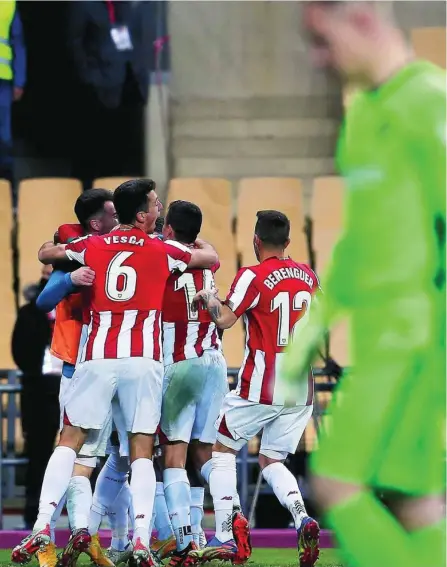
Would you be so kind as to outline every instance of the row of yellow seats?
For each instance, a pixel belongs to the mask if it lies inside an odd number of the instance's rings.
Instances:
[[[167,205],[175,199],[184,199],[198,203],[204,214],[202,235],[216,246],[222,259],[222,273],[219,284],[228,285],[234,276],[238,253],[242,264],[249,265],[255,262],[252,244],[252,237],[257,211],[263,209],[278,209],[287,214],[291,221],[291,243],[289,251],[291,256],[302,261],[308,261],[308,253],[304,231],[304,217],[301,180],[293,178],[255,178],[243,179],[238,183],[236,229],[233,234],[232,184],[224,179],[191,179],[173,179],[169,187]],[[36,244],[52,237],[56,226],[64,222],[75,222],[73,205],[81,190],[80,182],[75,179],[31,179],[23,181],[20,186],[18,215],[19,227],[20,277],[22,286],[36,280],[40,269],[36,255]],[[315,180],[310,215],[314,219],[318,270],[324,268],[333,240],[341,225],[342,184],[338,178],[321,178]],[[124,180],[120,178],[96,179],[95,186],[113,189]],[[10,200],[1,199],[10,223]],[[42,209],[41,202],[49,203],[48,208]],[[9,192],[5,185],[4,192]]]
[[[240,252],[243,265],[255,262],[251,244],[256,211],[260,209],[276,208],[284,211],[292,220],[292,233],[291,256],[307,262],[307,253],[303,231],[304,225],[301,182],[297,179],[242,179],[238,187],[238,218],[236,236],[232,231],[232,189],[229,181],[221,179],[175,179],[171,181],[168,194],[168,203],[180,198],[196,202],[204,212],[203,236],[215,244],[222,260],[222,268],[218,274],[217,282],[223,294],[227,290],[237,269],[236,249]],[[39,278],[40,268],[36,254],[39,243],[52,237],[55,227],[61,223],[74,221],[73,204],[81,190],[80,182],[72,179],[29,179],[21,183],[19,195],[19,248],[20,252],[19,271],[21,287]],[[339,230],[341,219],[342,186],[338,178],[315,179],[311,215],[314,219],[318,269],[322,268]],[[237,366],[242,359],[243,341],[242,330],[239,325],[235,329],[226,333],[224,342],[231,366]],[[3,281],[5,302],[12,305],[9,231],[4,231],[3,256],[6,260]],[[8,198],[5,194],[1,201],[4,226],[11,226],[11,211]],[[122,178],[97,179],[95,186],[114,189],[122,182]],[[42,201],[52,204],[44,210],[39,206]],[[9,194],[9,187],[5,182],[0,190]],[[14,318],[14,312],[11,306],[11,322]]]

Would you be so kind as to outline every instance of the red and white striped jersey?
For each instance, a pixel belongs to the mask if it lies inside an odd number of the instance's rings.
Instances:
[[[176,242],[163,242],[147,235],[136,227],[129,229],[119,228],[106,235],[86,237],[67,244],[66,251],[68,258],[89,266],[95,271],[95,279],[88,296],[90,314],[87,339],[84,345],[79,361],[136,357],[144,357],[162,361],[161,328],[161,313],[166,282],[174,270],[185,271],[191,258],[191,253],[188,248]]]
[[[245,399],[255,402],[272,405],[284,405],[285,401],[279,388],[275,388],[283,352],[298,325],[303,321],[312,300],[312,296],[319,286],[318,278],[308,265],[296,263],[290,258],[281,259],[274,256],[257,265],[240,269],[227,296],[226,303],[237,317],[243,316],[246,334],[245,356],[239,374],[236,393]],[[296,405],[310,405],[313,400],[313,380],[310,373],[309,380],[297,394]]]
[[[221,344],[216,327],[206,309],[202,308],[195,312],[191,307],[192,301],[196,293],[204,289],[211,289],[215,288],[214,274],[219,267],[219,263],[211,269],[190,269],[181,274],[172,274],[169,278],[166,287],[162,311],[163,327],[163,349],[165,366],[177,362],[202,356],[206,350],[215,349],[220,349]]]

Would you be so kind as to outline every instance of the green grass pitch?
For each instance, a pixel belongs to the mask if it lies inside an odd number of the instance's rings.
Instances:
[[[250,567],[297,567],[298,563],[297,558],[297,551],[293,549],[255,549],[247,565]],[[320,558],[315,567],[343,567],[340,559],[338,558],[336,550],[330,549],[324,549],[320,551]],[[0,550],[0,567],[12,566],[10,559],[10,550]],[[89,559],[83,554],[78,562],[78,566],[86,567],[90,565]],[[212,562],[211,567],[222,565],[230,566],[230,563],[224,563]],[[37,560],[33,560],[29,565],[35,567],[38,565]]]

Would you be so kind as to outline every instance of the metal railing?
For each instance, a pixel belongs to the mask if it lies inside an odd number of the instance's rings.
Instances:
[[[8,378],[8,383],[0,383],[0,438],[1,442],[0,459],[0,530],[3,529],[4,493],[11,497],[15,486],[15,468],[29,463],[27,458],[19,458],[15,456],[15,420],[19,414],[14,396],[22,391],[22,385],[16,381],[20,374],[17,370],[0,370],[0,379]],[[258,457],[249,455],[247,444],[238,455],[237,461],[239,491],[242,507],[245,513],[249,513],[249,499],[251,494],[259,490],[260,484],[258,476],[258,483],[250,483],[250,467],[258,466]],[[336,382],[331,383],[315,383],[315,392],[331,392],[334,388]],[[9,397],[6,405],[7,431],[6,451],[4,451],[3,442],[4,419],[5,415],[3,401],[4,393]],[[318,432],[318,421],[322,414],[316,402],[313,417]],[[238,369],[230,368],[227,375],[234,380],[238,374]],[[321,368],[313,370],[316,377],[325,375]],[[5,466],[11,474],[3,475]]]
[[[252,518],[256,504],[261,488],[262,477],[260,471],[256,483],[250,482],[250,467],[258,468],[258,457],[249,455],[247,443],[239,453],[236,459],[238,484],[238,489],[242,510],[247,516]],[[323,414],[319,405],[317,396],[314,397],[314,410],[312,418],[317,432],[319,431],[319,421]],[[336,385],[336,381],[324,383],[315,382],[315,392],[332,392]],[[327,376],[323,369],[319,368],[314,368],[313,373],[315,377],[322,377]],[[228,376],[233,379],[237,377],[239,370],[231,367],[228,371]],[[251,495],[254,495],[251,507],[249,505]],[[263,493],[271,493],[269,486]]]
[[[0,452],[0,530],[3,529],[3,513],[4,491],[4,484],[6,484],[6,492],[10,495],[14,488],[15,482],[15,478],[14,469],[19,466],[28,464],[28,459],[15,457],[15,420],[17,413],[14,395],[21,392],[22,388],[21,384],[14,383],[17,378],[17,372],[13,371],[7,371],[8,384],[0,384],[0,398],[3,398],[3,394],[8,394],[7,411],[7,431],[6,456],[4,456],[3,439],[3,426],[4,414],[3,399],[1,399],[0,406],[0,438],[2,445]],[[5,479],[3,472],[3,467],[8,467],[12,474],[7,474]],[[0,371],[0,377],[4,377],[6,371]]]

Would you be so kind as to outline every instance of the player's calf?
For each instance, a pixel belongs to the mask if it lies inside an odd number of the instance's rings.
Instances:
[[[176,538],[177,546],[177,551],[183,551],[193,540],[190,513],[191,501],[190,486],[185,469],[181,468],[167,468],[164,472],[164,488],[167,506],[171,519],[172,526]]]
[[[284,458],[288,455],[282,455],[273,451],[269,451],[269,457],[261,453],[259,458],[263,476],[272,489],[279,501],[291,514],[293,518],[297,532],[298,542],[298,551],[300,563],[300,567],[313,567],[319,556],[319,525],[314,519],[309,517],[305,508],[304,502],[296,479],[292,473],[288,470],[282,462],[272,457]]]

